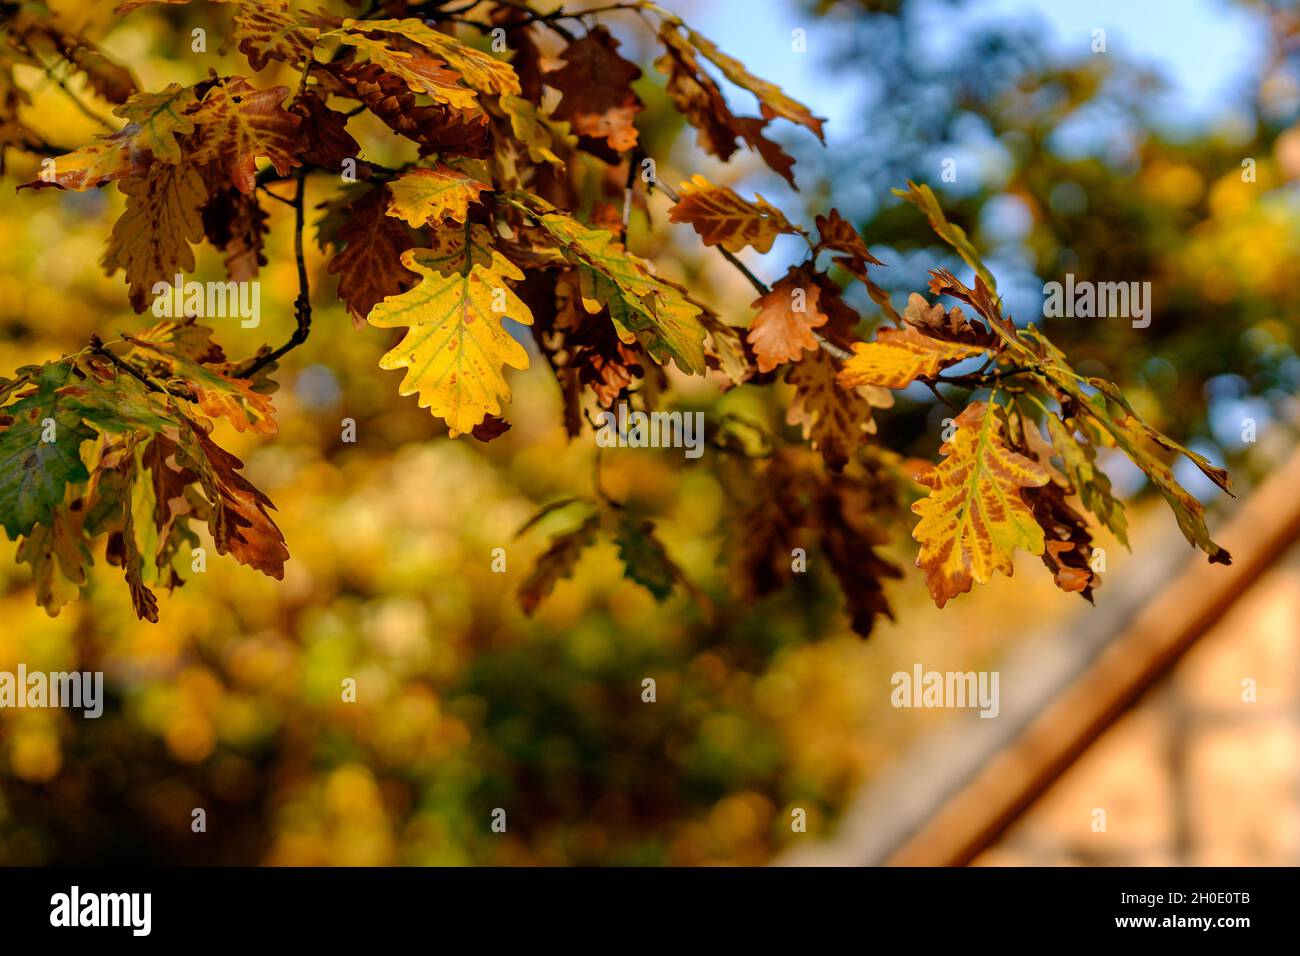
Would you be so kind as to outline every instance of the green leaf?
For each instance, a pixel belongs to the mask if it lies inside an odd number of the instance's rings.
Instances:
[[[682,579],[681,571],[668,555],[663,545],[655,536],[653,522],[646,520],[638,520],[625,516],[620,519],[614,535],[614,542],[625,567],[625,576],[646,588],[659,602],[668,597],[677,581]]]
[[[34,390],[4,411],[13,421],[0,435],[0,520],[11,540],[30,533],[36,524],[51,525],[56,507],[62,502],[67,484],[84,482],[90,477],[80,457],[80,443],[94,437],[94,431],[86,425],[77,404],[58,393],[72,378],[72,366],[64,361],[47,364],[33,382]]]

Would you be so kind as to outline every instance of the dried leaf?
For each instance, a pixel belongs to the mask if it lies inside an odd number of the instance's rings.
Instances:
[[[809,270],[796,265],[765,294],[750,305],[758,310],[745,337],[753,348],[759,372],[767,372],[786,362],[798,361],[805,351],[818,349],[818,343],[813,331],[826,323],[830,317],[817,308],[822,289],[812,281]]]
[[[728,187],[715,186],[698,173],[690,182],[681,184],[681,200],[669,209],[670,221],[690,223],[707,246],[720,245],[734,253],[751,246],[760,253],[768,252],[778,234],[799,232],[786,219],[782,213],[759,196],[752,202],[746,201]]]
[[[142,313],[152,300],[155,283],[173,283],[175,275],[192,271],[196,263],[190,244],[200,242],[204,234],[201,212],[207,199],[203,178],[192,164],[186,162],[174,165],[155,164],[144,178],[131,178],[121,181],[120,187],[127,196],[127,207],[115,224],[102,263],[108,276],[120,269],[125,270],[131,305],[137,313]]]
[[[242,192],[251,196],[255,187],[256,159],[268,158],[279,174],[284,177],[298,164],[300,117],[284,109],[282,105],[289,93],[288,87],[276,87],[266,90],[256,90],[242,77],[235,76],[213,85],[193,115],[194,122],[201,127],[192,159],[196,163],[217,162],[226,172],[232,184]]]

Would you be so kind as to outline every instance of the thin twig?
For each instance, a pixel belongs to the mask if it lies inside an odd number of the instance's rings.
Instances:
[[[713,247],[735,268],[744,276],[761,296],[768,295],[771,291],[770,287],[757,277],[737,256],[721,245]],[[814,330],[813,335],[821,349],[838,360],[845,361],[852,357],[852,353],[832,343]],[[672,188],[661,182],[657,181],[652,184],[660,189],[675,203],[680,203],[680,196]]]
[[[312,313],[308,278],[305,261],[303,237],[305,225],[305,190],[306,170],[299,168],[297,175],[297,189],[293,203],[295,210],[295,252],[299,286],[299,293],[295,301],[296,328],[288,341],[278,348],[255,357],[238,375],[242,378],[249,378],[266,366],[277,361],[285,354],[305,342],[310,334]]]
[[[961,411],[960,407],[952,402],[941,393],[933,381],[922,379],[923,382],[935,396],[937,398],[951,409],[955,411]]]
[[[70,101],[86,116],[109,132],[117,132],[118,128],[86,106],[77,95],[72,91],[63,78],[56,76],[53,72],[58,63],[45,68],[46,76],[56,84]]]
[[[89,342],[91,350],[95,353],[105,357],[118,369],[125,372],[142,383],[148,391],[162,393],[164,390],[147,378],[144,374],[128,363],[118,357],[105,346],[100,336],[96,333],[92,333]]]

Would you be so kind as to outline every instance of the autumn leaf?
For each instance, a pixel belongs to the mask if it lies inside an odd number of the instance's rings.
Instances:
[[[605,141],[610,149],[617,153],[632,149],[637,143],[637,130],[632,120],[644,107],[630,85],[641,76],[641,69],[617,54],[618,42],[602,27],[597,27],[581,38],[570,43],[560,55],[566,66],[544,75],[546,84],[560,91],[563,96],[552,114],[556,119],[568,121],[577,135]]]
[[[767,372],[786,362],[798,361],[805,351],[818,349],[818,343],[813,331],[828,322],[828,316],[817,308],[821,290],[812,280],[807,269],[797,266],[791,268],[783,278],[773,285],[770,291],[751,303],[751,307],[758,310],[745,337],[753,348],[759,372]]]
[[[101,186],[110,181],[148,174],[152,158],[165,163],[179,163],[182,158],[182,149],[176,137],[194,131],[194,122],[188,114],[198,101],[194,89],[174,83],[156,93],[136,93],[115,109],[113,113],[129,121],[121,131],[97,137],[93,142],[72,152],[53,158],[52,175],[23,185],[35,188],[50,186],[79,191]]]
[[[949,599],[970,590],[973,583],[987,583],[996,571],[1013,574],[1012,554],[1017,547],[1039,556],[1044,551],[1044,534],[1020,491],[1044,485],[1050,480],[1047,469],[1010,449],[1005,442],[1005,423],[999,406],[991,402],[972,402],[953,422],[956,431],[939,450],[946,459],[916,477],[917,482],[929,488],[928,495],[911,506],[920,519],[912,533],[921,546],[916,565],[924,571],[934,603],[941,609]]]
[[[884,265],[871,254],[854,226],[842,217],[837,209],[832,209],[828,216],[818,215],[814,221],[818,232],[818,240],[814,248],[814,253],[826,250],[842,253],[843,257],[835,260],[855,275],[861,272],[865,274],[867,264]]]
[[[665,46],[665,54],[654,62],[656,69],[668,75],[666,90],[677,109],[698,132],[697,143],[705,151],[726,162],[737,150],[736,117],[732,114],[720,89],[701,67],[692,48],[672,26],[665,24],[658,35]]]
[[[538,222],[580,266],[581,295],[584,307],[592,315],[607,307],[624,341],[640,340],[649,353],[659,362],[665,363],[671,358],[686,372],[699,375],[705,367],[702,343],[705,334],[697,318],[702,310],[687,300],[680,290],[655,276],[644,261],[623,249],[610,232],[585,226],[567,214],[553,212],[538,216]]]
[[[361,323],[380,299],[408,290],[415,282],[410,272],[402,266],[401,255],[416,245],[419,237],[402,220],[386,215],[389,199],[386,188],[372,186],[358,186],[327,206],[327,214],[321,221],[319,240],[322,248],[329,246],[335,250],[326,271],[339,276],[338,295],[347,306],[355,322]]]
[[[1226,471],[1152,428],[1137,416],[1117,386],[1096,377],[1082,378],[1070,368],[1063,354],[1039,331],[1032,326],[1022,332],[1022,337],[1035,351],[1024,347],[1025,354],[1038,364],[1039,371],[1061,401],[1082,412],[1142,470],[1173,511],[1180,530],[1191,545],[1205,551],[1211,563],[1231,564],[1231,554],[1213,540],[1206,525],[1204,506],[1177,481],[1172,469],[1148,450],[1151,444],[1188,458],[1209,479],[1222,490],[1231,493],[1231,482]],[[1084,383],[1098,390],[1095,401],[1083,388]],[[1098,506],[1108,508],[1103,496]]]
[[[1090,444],[1080,442],[1075,436],[1075,428],[1049,413],[1045,418],[1051,444],[1061,459],[1071,484],[1083,503],[1124,545],[1128,546],[1126,516],[1122,502],[1114,497],[1109,477],[1095,465],[1096,451]]]
[[[401,36],[424,48],[447,63],[472,89],[500,95],[518,95],[521,91],[518,77],[509,64],[466,45],[454,37],[440,32],[418,19],[409,18],[398,20],[345,20],[343,26],[344,31],[366,34],[376,32]]]
[[[1069,593],[1078,593],[1091,603],[1094,590],[1102,585],[1101,575],[1091,568],[1093,551],[1091,535],[1083,518],[1066,500],[1065,493],[1057,484],[1050,482],[1042,487],[1024,489],[1023,495],[1030,505],[1036,521],[1044,531],[1045,543],[1042,559],[1046,567],[1052,572],[1054,581],[1058,588]]]
[[[922,334],[912,327],[900,329],[881,328],[871,343],[854,343],[852,356],[846,360],[838,376],[838,384],[845,389],[871,384],[900,390],[919,378],[934,378],[945,367],[984,352],[982,347],[938,340]]]
[[[36,525],[21,541],[15,555],[17,562],[30,564],[38,602],[51,617],[56,616],[61,607],[77,598],[87,579],[85,570],[93,561],[81,526],[83,517],[83,512],[68,509],[58,511],[49,525]]]
[[[721,70],[728,80],[751,93],[758,99],[764,117],[781,117],[809,129],[824,141],[823,118],[818,118],[805,106],[787,95],[776,85],[755,76],[748,71],[741,62],[719,50],[717,46],[694,30],[686,29],[686,36],[695,49]]]
[[[926,215],[935,233],[952,247],[990,289],[996,291],[996,281],[984,264],[980,255],[968,238],[964,230],[948,220],[929,185],[915,183],[909,180],[907,190],[893,189],[893,193],[921,209]]]
[[[929,337],[988,349],[997,346],[997,337],[981,324],[967,318],[958,306],[946,311],[940,303],[930,304],[919,294],[912,292],[902,317],[904,321]]]
[[[346,129],[348,118],[343,114],[327,107],[323,98],[308,88],[296,100],[291,109],[302,119],[299,128],[304,141],[301,156],[302,162],[328,169],[341,169],[345,159],[357,159],[360,153],[360,146]]]
[[[190,244],[200,242],[204,234],[201,212],[207,197],[202,177],[194,166],[187,162],[174,165],[155,164],[145,177],[124,179],[119,186],[128,197],[126,209],[115,224],[102,263],[108,276],[123,268],[130,288],[129,296],[132,307],[138,313],[143,312],[152,299],[154,284],[161,282],[172,283],[175,275],[192,271],[196,263]]]
[[[284,109],[282,105],[290,92],[286,86],[257,91],[242,77],[235,76],[214,84],[193,115],[194,122],[201,127],[192,157],[196,164],[217,162],[226,172],[232,184],[242,192],[250,196],[255,188],[256,161],[267,157],[281,176],[287,175],[294,166],[300,165],[298,135],[300,117]]]
[[[598,513],[590,516],[574,529],[553,537],[548,548],[538,559],[532,571],[519,587],[517,594],[519,603],[524,613],[531,616],[546,597],[550,595],[559,581],[572,576],[573,572],[582,553],[595,542],[600,517]]]
[[[460,110],[480,110],[477,93],[460,83],[461,75],[455,71],[447,68],[442,60],[426,57],[418,57],[406,51],[395,49],[378,39],[358,34],[343,34],[341,40],[366,55],[369,62],[403,81],[411,92],[428,94],[436,101]]]
[[[378,64],[331,64],[327,67],[329,75],[336,78],[345,95],[357,99],[372,113],[396,132],[421,145],[421,153],[435,152],[441,155],[485,156],[490,152],[488,117],[481,109],[467,110],[455,109],[442,104],[423,106],[417,104],[416,98],[402,79],[387,73]]]
[[[177,378],[181,386],[190,390],[204,416],[225,419],[237,430],[271,435],[277,432],[271,396],[254,391],[250,380],[237,377],[225,362],[214,368],[194,360],[179,352],[167,349],[154,342],[123,333],[123,339],[136,346],[129,358],[141,357],[156,364],[159,378]]]
[[[1103,426],[1123,451],[1146,475],[1173,511],[1179,527],[1190,544],[1204,550],[1212,563],[1231,564],[1231,554],[1212,540],[1206,525],[1204,505],[1177,481],[1173,472],[1165,463],[1145,449],[1144,443],[1148,441],[1188,457],[1212,482],[1225,491],[1231,492],[1231,484],[1226,471],[1211,464],[1203,457],[1149,427],[1137,417],[1117,389],[1109,383],[1103,383],[1109,387],[1103,390],[1115,410],[1099,416]],[[1090,378],[1089,383],[1100,388],[1101,380]]]
[[[533,323],[531,313],[506,283],[523,278],[523,273],[498,253],[493,253],[491,265],[476,264],[463,275],[446,276],[424,265],[411,249],[401,256],[406,268],[423,276],[417,286],[402,295],[386,298],[372,310],[367,320],[377,328],[409,328],[401,343],[381,358],[380,368],[408,370],[399,390],[401,395],[419,394],[419,404],[446,421],[453,437],[470,431],[488,415],[500,415],[502,401],[509,402],[510,390],[501,370],[504,364],[521,371],[529,366],[527,353],[501,323],[506,317],[526,325]]]
[[[244,53],[253,69],[259,71],[265,68],[271,60],[280,60],[295,66],[311,58],[314,46],[321,34],[318,28],[298,21],[290,11],[285,0],[240,0],[234,19],[235,27],[234,35],[239,51]]]
[[[707,246],[720,245],[734,253],[751,246],[760,253],[768,252],[778,234],[799,232],[782,213],[759,196],[752,202],[746,201],[728,187],[715,186],[698,173],[690,182],[681,184],[681,198],[669,211],[670,221],[690,223]]]
[[[442,163],[430,168],[416,168],[403,173],[387,184],[391,197],[386,214],[403,220],[415,228],[450,217],[456,223],[463,223],[467,217],[469,203],[478,202],[480,192],[492,187]]]
[[[289,556],[282,534],[269,516],[268,509],[274,509],[268,498],[238,472],[243,466],[240,460],[217,446],[200,427],[184,418],[176,462],[194,472],[212,510],[206,519],[219,554],[231,554],[237,561],[277,579],[282,579],[284,562]]]
[[[876,431],[871,409],[892,407],[894,400],[891,392],[878,386],[866,385],[850,388],[836,387],[837,369],[830,355],[818,349],[791,366],[784,380],[795,387],[795,394],[787,413],[787,424],[799,426],[804,439],[810,442],[813,449],[819,451],[832,471],[841,471],[869,434]]]
[[[147,149],[156,160],[169,163],[179,163],[182,158],[182,149],[175,137],[193,132],[194,124],[188,114],[198,101],[193,87],[183,87],[175,82],[156,93],[141,92],[136,94],[114,109],[115,114],[127,120],[133,148]]]
[[[531,160],[537,163],[546,162],[556,166],[564,166],[564,161],[555,150],[557,146],[566,148],[565,139],[576,142],[569,134],[568,125],[549,118],[534,104],[520,96],[507,95],[500,98],[499,105],[509,118],[513,134],[526,149]]]

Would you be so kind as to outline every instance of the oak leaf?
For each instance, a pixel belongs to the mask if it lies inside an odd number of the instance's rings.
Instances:
[[[478,110],[480,107],[476,91],[460,84],[461,74],[448,68],[442,60],[419,56],[390,46],[379,39],[358,34],[343,34],[343,42],[366,54],[368,61],[405,83],[411,92],[427,94],[436,101],[460,110]]]
[[[410,272],[401,266],[401,255],[416,245],[419,236],[400,220],[386,214],[389,199],[387,190],[379,186],[360,185],[348,190],[338,199],[326,205],[327,212],[320,224],[318,238],[322,249],[329,245],[334,251],[327,272],[339,276],[338,295],[345,303],[356,324],[363,323],[367,314],[381,299],[408,290],[415,282]]]
[[[385,214],[404,220],[412,228],[438,222],[448,217],[459,224],[467,219],[469,203],[479,202],[479,193],[492,187],[467,174],[440,163],[431,168],[415,168],[403,173],[387,184],[391,197]]]
[[[1012,554],[1017,547],[1039,556],[1044,552],[1044,535],[1021,491],[1048,484],[1048,469],[1010,449],[1005,442],[1005,425],[1001,408],[992,402],[973,402],[954,420],[955,434],[939,449],[945,459],[916,477],[917,482],[929,488],[928,495],[911,506],[920,519],[912,533],[921,546],[916,565],[924,571],[934,603],[941,609],[948,600],[971,589],[973,583],[987,583],[996,571],[1013,574]]]
[[[644,107],[630,85],[641,76],[641,69],[617,54],[618,42],[603,27],[597,27],[581,38],[570,43],[560,55],[566,66],[544,75],[546,84],[560,91],[563,96],[552,114],[556,119],[570,122],[573,132],[580,136],[604,140],[614,152],[625,152],[637,144],[637,130],[632,120]]]
[[[211,509],[206,519],[219,554],[231,554],[237,561],[277,579],[282,579],[284,561],[290,557],[282,535],[267,511],[275,506],[238,471],[244,466],[241,461],[215,444],[200,426],[183,418],[176,464],[189,469],[195,474]]]
[[[282,177],[298,164],[300,116],[284,109],[282,104],[290,92],[286,86],[257,91],[242,77],[235,76],[216,83],[208,90],[192,118],[201,128],[192,158],[195,163],[215,162],[224,169],[232,184],[242,192],[251,196],[255,187],[256,162],[258,158],[267,158]]]
[[[208,200],[203,178],[192,164],[184,162],[175,165],[155,164],[144,177],[124,179],[119,186],[127,196],[126,209],[115,223],[102,262],[107,274],[112,276],[119,268],[125,270],[131,305],[137,313],[143,312],[151,300],[154,284],[161,282],[172,282],[175,275],[193,270],[196,261],[190,244],[200,242],[204,235],[201,211]]]
[[[681,183],[681,199],[669,211],[670,221],[690,223],[707,246],[720,245],[735,254],[750,245],[760,253],[768,252],[778,234],[799,232],[782,213],[759,196],[752,202],[745,200],[728,187],[716,186],[697,173],[690,182]]]
[[[235,28],[234,35],[238,48],[247,58],[254,70],[263,70],[271,60],[279,60],[295,66],[311,58],[314,47],[320,36],[319,28],[299,21],[290,11],[286,0],[241,0],[234,18]]]
[[[367,34],[375,32],[401,36],[424,48],[447,63],[472,89],[500,95],[518,95],[521,91],[518,77],[508,63],[468,46],[452,36],[440,32],[418,19],[408,18],[399,20],[345,20],[343,26],[344,31]]]
[[[782,364],[800,359],[804,351],[818,349],[818,343],[813,331],[826,323],[830,317],[817,307],[822,289],[812,281],[807,268],[795,266],[766,293],[752,303],[750,307],[758,310],[750,325],[746,338],[753,348],[759,372],[768,372]]]
[[[412,249],[402,255],[403,265],[422,276],[418,286],[400,295],[386,298],[372,309],[367,321],[379,328],[408,328],[406,335],[399,344],[380,359],[381,369],[408,369],[399,391],[401,395],[419,394],[419,404],[446,421],[453,437],[470,431],[488,415],[499,415],[511,392],[502,372],[503,364],[522,371],[529,366],[527,353],[502,324],[506,317],[526,325],[533,323],[531,313],[506,283],[524,278],[521,271],[498,253],[493,252],[491,265],[477,264],[461,275],[446,276],[421,263]]]
[[[830,355],[819,349],[789,367],[785,381],[795,387],[795,394],[787,413],[787,423],[801,427],[803,438],[822,455],[829,469],[835,472],[841,471],[865,440],[865,436],[876,431],[871,409],[892,407],[894,400],[891,392],[878,386],[866,385],[850,388],[836,387],[837,370]]]
[[[871,384],[894,389],[903,389],[919,378],[933,378],[944,368],[962,360],[983,353],[984,349],[978,346],[949,342],[927,336],[909,326],[902,329],[881,328],[871,343],[854,342],[852,356],[846,360],[838,376],[838,384],[845,389]]]

